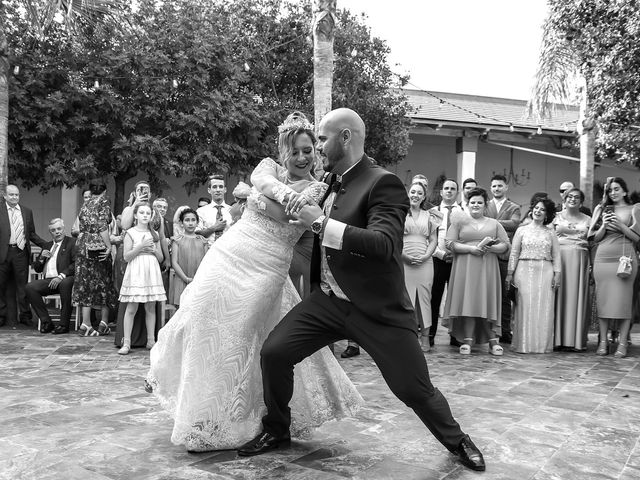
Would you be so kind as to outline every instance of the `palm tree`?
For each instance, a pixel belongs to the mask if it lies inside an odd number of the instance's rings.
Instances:
[[[556,101],[566,105],[579,101],[580,107],[577,130],[580,135],[580,187],[585,195],[585,205],[593,207],[594,166],[595,150],[595,130],[596,123],[589,111],[587,84],[586,78],[581,74],[578,59],[571,46],[569,35],[557,29],[549,16],[544,23],[541,51],[532,97],[529,103],[529,114],[541,118],[553,115]]]
[[[32,27],[37,32],[44,32],[54,21],[65,24],[68,28],[73,29],[78,21],[98,23],[112,20],[114,12],[124,4],[124,0],[20,0]],[[10,70],[8,44],[2,22],[0,22],[0,195],[4,195],[8,181],[8,144],[9,74]]]
[[[336,0],[314,0],[314,7],[315,15],[313,25],[314,51],[313,61],[314,65],[314,120],[317,128],[322,117],[332,109],[332,91],[334,56],[334,33],[336,21]]]

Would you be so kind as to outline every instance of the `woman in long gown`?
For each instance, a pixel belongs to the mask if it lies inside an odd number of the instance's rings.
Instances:
[[[538,198],[534,196],[530,210],[531,222],[524,226],[519,227],[514,236],[505,282],[509,285],[513,282],[517,289],[514,317],[512,325],[513,336],[512,341],[512,349],[518,353],[547,353],[553,351],[554,317],[554,309],[555,291],[560,284],[560,274],[561,268],[559,243],[555,233],[548,225],[553,221],[555,214],[555,203],[547,198]]]
[[[489,343],[489,353],[499,356],[503,354],[503,350],[499,343],[501,332],[501,289],[499,268],[497,255],[508,250],[509,242],[506,232],[497,220],[483,216],[488,197],[486,191],[480,188],[475,188],[469,192],[469,213],[452,213],[446,237],[446,245],[454,254],[445,307],[445,323],[449,326],[451,334],[461,343],[460,354],[467,355],[471,353],[471,344]]]
[[[596,355],[607,355],[609,351],[607,336],[611,320],[617,320],[619,332],[618,346],[614,355],[619,358],[626,357],[632,312],[633,287],[637,271],[638,260],[635,251],[635,244],[640,238],[640,205],[631,205],[626,183],[622,178],[614,177],[606,183],[603,202],[595,208],[590,232],[597,247],[594,263],[593,272],[596,285],[596,297],[599,321],[600,339]],[[623,279],[617,274],[620,259],[623,255],[630,259],[630,274]]]
[[[552,222],[556,232],[560,248],[561,268],[560,284],[557,295],[555,311],[555,323],[554,346],[575,351],[586,351],[589,315],[589,271],[590,259],[587,238],[591,217],[580,212],[580,208],[584,200],[584,194],[579,188],[573,188],[564,193],[564,210],[558,213]]]
[[[265,413],[259,355],[261,347],[269,332],[300,299],[287,274],[294,247],[305,228],[289,224],[282,208],[270,210],[275,203],[261,197],[254,191],[240,220],[219,238],[208,251],[192,281],[183,292],[180,308],[169,323],[160,331],[158,341],[151,351],[151,365],[146,382],[175,420],[171,441],[176,444],[184,444],[189,452],[236,448],[261,430],[261,418]],[[354,414],[362,399],[329,350],[325,347],[296,366],[296,381],[292,405],[292,436],[300,435],[325,421]],[[328,185],[313,180],[309,173],[315,162],[315,138],[311,126],[301,114],[291,115],[279,129],[279,152],[285,168],[270,159],[263,160],[254,171],[251,178],[253,184],[263,195],[284,205],[291,199],[319,202]]]
[[[436,220],[430,212],[424,209],[426,201],[427,188],[423,182],[414,182],[409,189],[410,209],[405,224],[403,242],[403,252],[402,257],[404,262],[405,282],[408,294],[415,309],[418,322],[418,329],[423,336],[427,336],[431,325],[431,292],[434,274],[434,270],[432,256],[437,245],[437,225]],[[429,350],[428,342],[422,346],[424,350]]]

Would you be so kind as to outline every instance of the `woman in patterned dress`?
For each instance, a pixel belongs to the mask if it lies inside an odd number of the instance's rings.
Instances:
[[[533,197],[530,212],[531,222],[517,230],[514,236],[505,282],[509,288],[512,283],[517,287],[516,305],[512,327],[513,334],[512,349],[518,353],[547,353],[553,351],[554,317],[555,290],[559,287],[561,266],[560,257],[560,249],[555,232],[548,226],[555,218],[555,203],[548,198]]]
[[[109,227],[112,217],[109,201],[105,196],[106,184],[101,180],[95,180],[90,185],[91,198],[84,203],[78,215],[79,223],[79,233],[76,246],[75,276],[72,299],[82,310],[82,324],[80,328],[80,336],[99,336],[101,332],[108,333],[108,327],[106,321],[109,315],[109,309],[115,306],[117,294],[113,285],[112,273],[111,250]],[[101,309],[101,322],[98,330],[93,329],[91,323],[91,310],[93,306]]]
[[[313,180],[310,173],[315,163],[315,139],[312,127],[300,113],[291,115],[279,129],[279,151],[283,166],[270,159],[262,160],[250,177],[255,187],[241,219],[211,246],[194,277],[182,294],[180,308],[168,324],[159,332],[158,341],[151,351],[151,365],[146,382],[175,420],[171,441],[176,444],[184,444],[189,451],[204,451],[234,448],[261,431],[261,419],[266,411],[263,400],[259,352],[269,332],[300,299],[288,275],[293,249],[305,228],[289,223],[283,207],[289,202],[319,202],[328,185]],[[296,366],[296,377],[292,407],[292,435],[299,435],[327,420],[353,414],[362,400],[328,348],[323,348]]]

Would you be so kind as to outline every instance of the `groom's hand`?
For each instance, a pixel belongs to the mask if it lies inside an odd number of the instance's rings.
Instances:
[[[323,214],[322,208],[316,205],[306,205],[296,212],[292,212],[292,216],[297,220],[290,220],[290,224],[301,225],[308,229],[310,228],[311,224]]]

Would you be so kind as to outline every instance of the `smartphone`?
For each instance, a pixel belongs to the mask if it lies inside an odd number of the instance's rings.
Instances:
[[[605,214],[609,214],[614,213],[614,208],[612,205],[608,205],[604,207],[603,212]]]
[[[138,185],[135,191],[135,196],[137,199],[141,199],[148,200],[150,195],[150,188],[149,186],[144,184],[139,184],[141,185]]]

